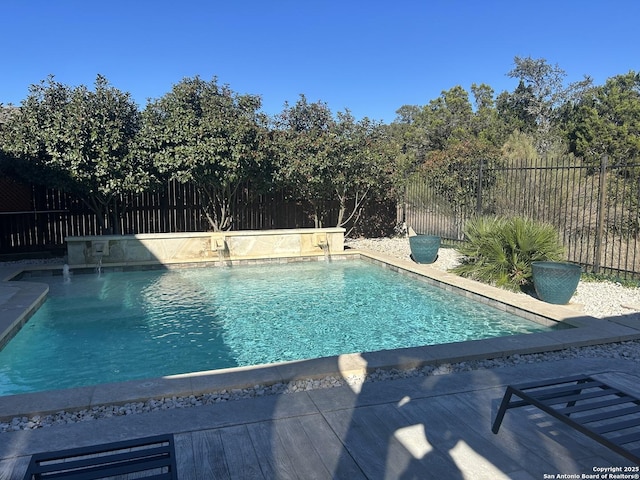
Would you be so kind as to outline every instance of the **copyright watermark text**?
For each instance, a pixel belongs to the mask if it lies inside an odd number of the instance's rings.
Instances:
[[[567,480],[569,479],[584,480],[592,479],[595,480],[640,480],[640,466],[626,466],[621,467],[613,466],[608,466],[604,467],[594,466],[591,472],[585,473],[567,474],[569,473],[547,473],[543,474],[543,480]]]

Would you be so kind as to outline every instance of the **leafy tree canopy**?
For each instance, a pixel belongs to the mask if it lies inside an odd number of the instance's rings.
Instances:
[[[367,118],[356,121],[349,111],[338,113],[338,120],[335,125],[336,144],[333,155],[334,161],[330,175],[334,191],[338,199],[339,207],[337,226],[356,226],[366,203],[373,198],[390,198],[389,192],[394,188],[395,152],[382,125]]]
[[[322,102],[309,103],[303,94],[294,105],[285,104],[285,108],[275,119],[278,154],[276,174],[276,179],[309,202],[316,227],[321,227],[328,212],[328,203],[333,195],[333,187],[330,180],[332,155],[335,142],[334,132],[335,120],[327,104]]]
[[[236,191],[247,181],[264,189],[284,186],[309,203],[309,211],[319,227],[328,221],[330,209],[339,204],[338,224],[353,226],[369,198],[396,192],[415,169],[426,169],[443,190],[443,195],[462,206],[470,201],[474,186],[465,184],[464,174],[453,170],[475,160],[492,158],[502,148],[502,158],[511,161],[525,157],[570,151],[592,163],[605,153],[615,162],[637,158],[639,150],[640,76],[633,72],[609,79],[604,86],[592,87],[590,78],[564,86],[565,71],[543,59],[515,57],[513,69],[506,75],[519,80],[515,91],[495,94],[487,84],[472,84],[471,95],[459,85],[445,91],[425,105],[404,105],[398,109],[396,120],[388,126],[366,119],[356,121],[348,110],[334,115],[324,102],[309,103],[304,95],[267,122],[258,96],[236,94],[228,86],[188,77],[140,113],[128,95],[111,87],[103,76],[97,76],[95,88],[63,86],[52,77],[32,87],[21,107],[0,107],[0,170],[78,194],[96,211],[105,231],[117,231],[124,193],[141,191],[158,179],[174,179],[195,184],[204,198],[203,212],[213,230],[231,229]]]
[[[134,142],[140,126],[140,115],[137,107],[129,95],[111,87],[105,77],[98,74],[93,92],[85,86],[72,88],[55,81],[53,76],[38,84],[31,86],[29,95],[18,110],[10,116],[2,131],[2,148],[20,161],[21,169],[31,180],[78,194],[94,211],[103,229],[118,233],[118,211],[119,195],[125,192],[140,192],[148,182],[148,169],[141,158],[132,155]],[[114,216],[110,226],[106,221],[110,212]]]
[[[208,82],[197,77],[185,79],[173,87],[172,91],[161,98],[148,104],[143,114],[144,126],[141,138],[141,147],[152,159],[159,173],[184,183],[192,182],[196,185],[206,202],[202,209],[212,229],[217,231],[231,229],[233,216],[232,207],[234,195],[241,184],[251,178],[262,165],[260,145],[264,132],[264,120],[258,113],[262,102],[258,96],[236,94],[227,86],[219,86],[215,78]]]
[[[478,184],[478,161],[498,161],[500,157],[500,151],[494,146],[487,142],[477,138],[472,138],[467,140],[452,143],[445,149],[432,152],[420,169],[426,174],[443,201],[452,206],[460,213],[475,207],[476,198],[479,188],[486,189],[492,188],[495,183],[496,179],[487,175],[482,176],[482,185]]]
[[[524,81],[520,80],[519,84],[513,92],[504,91],[496,98],[496,109],[499,116],[506,125],[506,129],[509,131],[517,130],[523,133],[533,135],[536,131],[536,118],[531,112],[530,104],[533,100],[533,95],[532,88],[525,86]]]
[[[598,164],[602,155],[608,155],[613,162],[624,162],[640,157],[640,74],[631,71],[626,74],[608,79],[604,85],[590,89],[578,103],[567,114],[567,128],[571,151],[589,162]]]
[[[528,115],[521,115],[525,112],[535,119],[536,128],[535,132],[538,150],[541,155],[548,152],[558,135],[557,131],[559,115],[561,108],[565,103],[577,100],[592,83],[590,77],[585,77],[583,81],[573,83],[566,87],[564,85],[565,71],[558,66],[549,65],[545,59],[524,58],[516,56],[514,60],[515,66],[508,74],[509,77],[518,78],[522,87],[516,90],[512,103],[525,110],[518,116],[526,122]]]
[[[334,117],[327,105],[321,102],[309,103],[303,94],[294,106],[286,105],[284,111],[276,118],[279,143],[277,178],[309,202],[311,213],[317,227],[322,227],[327,220],[331,204],[335,201],[339,207],[336,225],[352,228],[356,225],[365,205],[371,198],[389,190],[393,160],[392,150],[383,126],[366,118],[356,121],[349,111],[341,112]]]

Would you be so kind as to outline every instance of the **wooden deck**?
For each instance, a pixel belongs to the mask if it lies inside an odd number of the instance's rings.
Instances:
[[[586,373],[604,376],[620,388],[639,390],[637,363],[623,360],[578,359],[566,361],[447,375],[364,384],[358,393],[347,387],[237,401],[218,405],[164,411],[47,428],[35,431],[0,434],[0,479],[21,479],[31,453],[73,446],[174,432],[179,479],[427,479],[431,478],[462,479],[540,479],[545,475],[593,473],[595,467],[632,466],[629,461],[536,409],[526,407],[515,410],[506,417],[498,436],[491,433],[491,424],[507,384],[527,379],[552,378],[560,374]]]

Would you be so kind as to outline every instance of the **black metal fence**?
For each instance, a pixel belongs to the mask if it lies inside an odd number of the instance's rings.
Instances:
[[[605,158],[600,165],[588,165],[574,159],[513,162],[505,166],[484,161],[465,167],[457,166],[443,178],[426,173],[409,179],[402,208],[405,222],[419,233],[437,234],[450,241],[462,241],[465,222],[476,215],[523,216],[553,224],[559,231],[569,260],[584,265],[588,271],[617,275],[626,278],[640,278],[640,163],[608,163]],[[0,199],[0,255],[63,249],[66,236],[96,235],[100,233],[96,216],[82,201],[70,194],[37,186],[20,186],[20,195],[14,195],[14,203],[6,196],[11,187],[3,184]],[[126,234],[209,230],[208,224],[202,215],[199,193],[192,185],[170,182],[160,191],[128,196],[121,202],[127,207],[121,212],[120,229]],[[234,207],[234,229],[303,228],[315,226],[304,204],[281,191],[257,195],[247,187],[239,191]],[[395,222],[395,206],[387,201],[369,205],[357,234],[376,236],[391,233]],[[10,204],[16,211],[2,211],[2,206]]]
[[[640,162],[610,163],[604,156],[599,166],[587,165],[576,159],[518,161],[505,166],[482,161],[470,166],[468,172],[452,171],[445,185],[427,173],[413,177],[406,188],[404,214],[406,223],[418,233],[436,234],[455,242],[463,239],[465,221],[477,215],[521,216],[553,224],[558,229],[567,254],[567,260],[582,264],[588,271],[615,275],[624,278],[639,278],[640,272]]]

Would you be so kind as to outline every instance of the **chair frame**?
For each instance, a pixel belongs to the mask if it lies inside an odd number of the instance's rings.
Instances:
[[[153,475],[144,477],[145,479],[168,480],[177,479],[175,451],[173,435],[162,435],[93,446],[69,449],[52,452],[39,453],[32,455],[24,480],[51,480],[55,479],[80,480],[93,480],[120,475],[144,472],[157,472]]]
[[[578,375],[570,377],[507,386],[506,390],[492,427],[492,433],[497,434],[507,410],[530,405],[536,407],[635,463],[640,465],[640,442],[633,447],[628,445],[640,441],[640,399],[589,376]],[[512,400],[514,396],[519,398]]]

